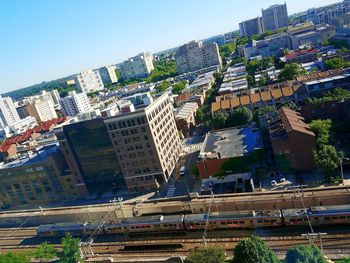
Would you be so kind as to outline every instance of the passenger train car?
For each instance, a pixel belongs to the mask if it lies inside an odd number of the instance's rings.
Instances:
[[[99,233],[104,234],[122,234],[150,232],[179,231],[186,231],[203,230],[207,228],[208,230],[227,229],[252,229],[264,227],[266,228],[277,227],[285,227],[301,225],[307,225],[309,220],[314,225],[350,224],[350,205],[343,205],[341,206],[324,206],[312,207],[309,209],[291,209],[254,211],[252,210],[236,212],[213,212],[209,214],[169,215],[147,216],[143,216],[131,218],[126,218],[115,224],[106,224],[102,226]],[[86,224],[60,223],[61,224],[43,225],[39,226],[37,230],[38,236],[63,236],[68,232],[76,236],[88,235],[94,232],[99,225],[87,223]]]

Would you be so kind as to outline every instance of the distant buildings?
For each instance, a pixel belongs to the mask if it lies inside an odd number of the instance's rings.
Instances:
[[[128,79],[141,78],[149,76],[149,75],[154,68],[153,63],[153,57],[152,53],[148,52],[144,52],[127,60],[122,63],[121,62],[120,68],[121,74],[123,79]]]
[[[87,70],[83,71],[79,74],[75,76],[74,80],[78,90],[84,93],[89,93],[102,90],[104,89],[104,86],[99,72],[97,71],[90,70]]]
[[[254,35],[255,35],[263,33],[262,22],[261,17],[258,16],[258,17],[251,19],[243,21],[240,23],[239,24],[240,34],[241,36],[250,37]]]
[[[344,15],[350,12],[350,1],[346,0],[345,0],[330,6],[327,6],[318,8],[314,8],[307,10],[305,18],[305,20],[312,21],[315,25],[319,24],[323,24],[325,23],[329,24],[333,21],[332,20]]]
[[[106,66],[98,69],[98,71],[101,77],[103,83],[106,84],[113,84],[118,82],[118,79],[116,75],[116,66],[112,65],[113,66]]]
[[[14,104],[12,99],[9,97],[4,97],[4,98],[0,96],[0,126],[3,128],[7,126],[11,125],[19,121],[20,119],[17,112]]]
[[[316,143],[315,134],[310,129],[309,125],[304,122],[304,118],[297,112],[283,107],[278,110],[278,115],[269,121],[269,132],[272,146],[276,161],[276,165],[283,169],[287,169],[291,168],[298,171],[308,171],[314,169],[314,161],[313,152],[316,147]]]
[[[218,45],[215,43],[204,44],[200,41],[192,41],[180,47],[177,51],[175,57],[177,68],[178,73],[181,74],[198,70],[209,67],[218,65],[221,67],[222,61],[221,63],[221,58],[219,52]]]
[[[68,96],[60,99],[60,102],[63,113],[67,116],[73,116],[77,115],[81,113],[88,112],[92,110],[88,96],[84,93],[77,93],[74,91],[70,92]]]
[[[263,30],[264,32],[269,31],[273,31],[288,26],[288,16],[286,3],[281,5],[273,5],[266,9],[262,9],[262,20]]]
[[[201,41],[205,44],[210,44],[215,43],[219,46],[221,46],[225,45],[226,42],[225,37],[224,35],[215,35],[217,36],[213,36],[209,38],[203,40]]]
[[[176,127],[173,112],[173,108],[166,93],[146,107],[135,109],[129,107],[127,111],[122,109],[123,114],[104,119],[106,125],[111,139],[127,186],[130,192],[134,192],[158,189],[159,186],[168,180],[175,167],[177,161],[181,150],[180,141]]]

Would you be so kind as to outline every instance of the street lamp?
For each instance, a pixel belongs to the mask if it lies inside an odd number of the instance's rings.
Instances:
[[[343,161],[346,160],[344,161],[349,161],[350,159],[350,158],[342,158],[340,165],[341,173],[342,183],[344,186],[344,181],[343,166]]]

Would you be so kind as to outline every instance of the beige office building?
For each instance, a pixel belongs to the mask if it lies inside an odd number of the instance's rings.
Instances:
[[[167,182],[174,169],[180,155],[181,147],[173,113],[173,107],[167,94],[164,94],[146,107],[136,109],[132,108],[128,112],[111,117],[104,120],[111,139],[127,185],[129,190],[134,192],[138,191],[151,190],[157,189],[162,183]]]

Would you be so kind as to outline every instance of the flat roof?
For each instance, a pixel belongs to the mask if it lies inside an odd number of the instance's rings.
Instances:
[[[220,158],[229,158],[241,156],[252,153],[256,149],[262,149],[262,144],[259,131],[256,127],[243,127],[241,128],[232,128],[220,130],[212,131],[207,134],[201,151],[200,156],[205,158],[205,153],[220,153]]]

